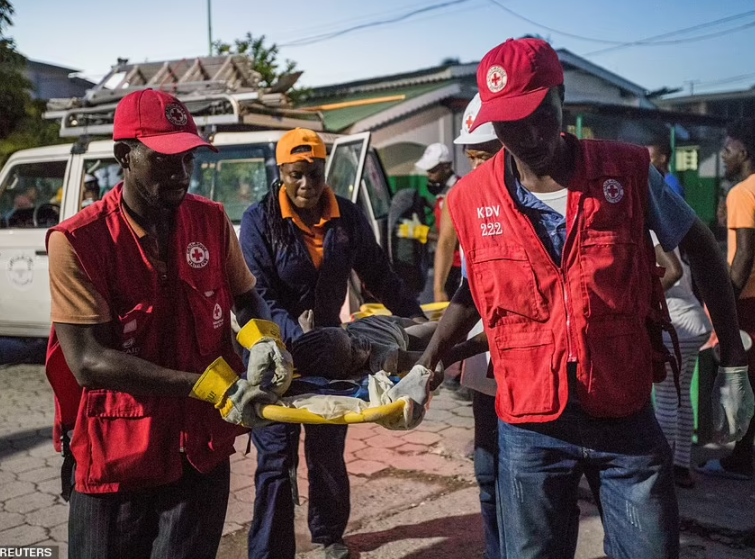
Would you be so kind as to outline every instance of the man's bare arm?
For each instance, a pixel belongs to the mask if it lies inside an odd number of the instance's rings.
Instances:
[[[458,246],[458,239],[453,224],[448,207],[448,200],[446,200],[442,207],[438,239],[434,261],[434,297],[435,301],[446,301],[445,284],[453,264],[454,253]]]
[[[465,279],[454,295],[448,307],[445,311],[439,323],[418,364],[433,370],[439,361],[443,361],[454,346],[463,340],[467,334],[480,318],[479,314],[474,304],[467,280]]]
[[[696,283],[711,315],[712,321],[720,342],[722,366],[741,366],[747,364],[747,357],[743,347],[739,333],[735,298],[726,263],[710,230],[697,218],[680,243],[680,248],[687,254]]]
[[[111,323],[84,325],[55,323],[55,329],[68,365],[80,385],[92,389],[102,389],[115,390],[135,394],[187,397],[200,375],[196,373],[172,370],[111,348]]]
[[[664,269],[664,274],[661,281],[664,291],[668,290],[671,287],[682,277],[683,269],[679,260],[672,250],[672,252],[665,252],[660,245],[655,245],[655,251],[657,264]]]
[[[730,270],[731,282],[733,286],[736,298],[738,298],[748,281],[752,272],[755,255],[755,229],[749,228],[736,229],[736,249]]]

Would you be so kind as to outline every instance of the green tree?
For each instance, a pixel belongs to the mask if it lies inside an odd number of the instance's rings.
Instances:
[[[44,119],[45,101],[33,100],[30,91],[32,85],[25,77],[26,58],[16,51],[14,40],[7,35],[8,28],[12,25],[13,7],[9,0],[0,0],[0,165],[4,164],[9,155],[18,150],[37,146],[65,142],[59,136],[59,128],[57,124]]]
[[[26,64],[26,59],[16,51],[14,40],[7,36],[7,30],[12,24],[13,7],[8,0],[0,0],[0,139],[6,138],[19,124],[27,115],[27,106],[32,101],[29,93],[30,83],[25,77],[23,71]]]
[[[283,77],[297,73],[297,63],[289,59],[284,60],[282,68],[278,58],[279,50],[277,44],[266,45],[266,37],[262,35],[256,38],[249,32],[241,39],[236,39],[233,44],[226,43],[221,40],[213,42],[213,49],[216,54],[246,54],[252,57],[254,70],[261,74],[261,87],[270,88]],[[304,100],[309,94],[311,90],[304,88],[292,88],[286,92],[294,104]]]

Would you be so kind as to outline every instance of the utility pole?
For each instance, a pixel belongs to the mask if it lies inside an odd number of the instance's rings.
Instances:
[[[700,83],[700,80],[686,80],[682,82],[685,84],[689,84],[690,95],[694,95],[694,86],[696,83]]]
[[[211,12],[211,0],[207,0],[207,6],[208,28],[208,39],[209,55],[212,55],[213,51],[212,29]]]

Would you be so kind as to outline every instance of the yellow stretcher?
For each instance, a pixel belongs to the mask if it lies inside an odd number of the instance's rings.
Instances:
[[[351,424],[375,422],[385,419],[403,417],[405,401],[400,400],[389,404],[368,408],[361,413],[349,412],[338,418],[329,419],[304,409],[300,409],[277,405],[266,405],[261,408],[260,413],[264,419],[285,423],[318,424],[346,425]]]
[[[276,404],[265,405],[260,408],[259,413],[263,418],[272,421],[284,423],[344,425],[353,424],[375,422],[403,417],[406,401],[400,400],[389,404],[368,408],[361,412],[348,412],[340,417],[329,419],[305,409],[294,408]],[[360,307],[360,311],[353,313],[352,320],[357,320],[366,316],[375,315],[391,315],[390,311],[381,304],[365,304]],[[420,306],[429,320],[439,320],[449,303],[445,302],[435,302]],[[242,346],[249,348],[245,343],[249,338],[242,330],[237,337]]]

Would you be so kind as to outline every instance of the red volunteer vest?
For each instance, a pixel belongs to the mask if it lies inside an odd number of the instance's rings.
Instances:
[[[577,362],[577,392],[583,408],[594,417],[621,417],[638,411],[649,401],[653,379],[652,350],[646,322],[657,313],[652,302],[653,282],[658,282],[654,254],[645,224],[645,209],[647,205],[649,157],[644,148],[606,141],[579,141],[571,137],[576,151],[576,172],[570,183],[567,206],[567,236],[560,267],[553,262],[528,218],[519,211],[505,183],[507,154],[502,149],[490,163],[482,166],[460,181],[450,192],[450,212],[467,259],[468,281],[488,337],[497,386],[496,407],[499,417],[508,423],[545,422],[559,418],[568,400],[567,362]],[[515,180],[509,168],[507,182]]]
[[[178,210],[167,275],[160,276],[150,263],[135,234],[121,211],[122,188],[121,184],[96,203],[52,229],[64,232],[79,257],[83,270],[111,308],[114,348],[167,368],[200,373],[221,354],[237,372],[244,367],[232,347],[231,316],[232,296],[224,269],[227,243],[225,216],[221,205],[188,194]],[[242,430],[223,421],[212,405],[189,398],[135,395],[117,391],[81,388],[68,368],[53,327],[47,354],[46,373],[55,393],[56,405],[54,440],[59,451],[62,434],[73,428],[71,450],[76,462],[76,491],[87,493],[110,493],[163,485],[182,477],[182,452],[197,471],[209,472],[234,452],[233,443]]]

